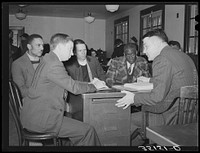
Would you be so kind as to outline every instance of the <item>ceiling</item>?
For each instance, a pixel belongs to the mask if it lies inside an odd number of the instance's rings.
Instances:
[[[70,4],[48,5],[41,5],[29,4],[22,7],[25,12],[27,12],[27,15],[34,16],[42,16],[61,17],[82,18],[85,16],[87,16],[88,12],[91,12],[92,16],[93,16],[97,19],[104,19],[108,18],[112,16],[128,10],[136,6],[137,5],[120,5],[118,10],[117,11],[112,13],[107,11],[105,7],[105,5],[89,5],[91,4],[85,5],[74,5]],[[13,15],[14,14],[19,11],[19,6],[17,5],[9,5],[9,14]]]

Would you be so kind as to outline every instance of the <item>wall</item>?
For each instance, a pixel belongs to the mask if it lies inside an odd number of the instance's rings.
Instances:
[[[82,18],[71,18],[51,17],[47,17],[31,16],[27,16],[27,18],[23,20],[19,20],[14,17],[16,16],[10,15],[9,16],[9,26],[24,26],[25,28],[25,32],[29,34],[31,34],[35,33],[40,34],[43,38],[45,43],[49,43],[50,38],[53,34],[58,33],[65,33],[69,35],[74,39],[75,39],[79,38],[84,40],[90,49],[91,48],[98,49],[100,48],[105,51],[105,20],[98,20],[96,19],[93,23],[89,24],[85,22]]]
[[[182,48],[183,48],[184,38],[184,25],[185,19],[184,21],[185,15],[185,6],[183,5],[166,5],[165,8],[165,30],[169,40],[174,40],[179,42],[180,43]],[[179,17],[177,19],[177,12]]]
[[[152,5],[137,5],[137,6],[131,9],[124,12],[119,15],[112,17],[106,20],[106,43],[107,57],[111,57],[113,51],[114,41],[114,20],[122,18],[122,17],[129,16],[129,39],[133,36],[135,36],[138,40],[139,42],[140,30],[140,11],[147,8],[154,6]],[[184,21],[185,23],[184,17],[185,13],[185,9],[184,5],[166,5],[165,8],[165,31],[169,38],[169,40],[175,40],[180,42],[181,46],[183,46],[184,34]],[[175,17],[177,16],[177,13],[179,13],[179,18]]]

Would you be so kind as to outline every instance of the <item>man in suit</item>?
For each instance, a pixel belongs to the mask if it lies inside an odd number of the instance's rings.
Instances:
[[[87,56],[87,49],[86,45],[84,41],[80,39],[76,39],[75,41],[74,39],[74,52],[75,56],[65,63],[65,67],[71,77],[75,80],[77,80],[87,82],[91,82],[94,78],[98,78],[100,80],[105,81],[106,77],[105,73],[99,62],[97,58],[91,56]],[[72,113],[72,117],[78,120],[83,121],[83,102],[81,96],[82,95],[75,95],[71,93],[70,93],[68,98],[68,102],[70,106],[71,110],[69,111]]]
[[[96,85],[91,84],[85,82],[75,81],[69,76],[62,62],[68,60],[73,54],[72,50],[73,48],[73,41],[68,35],[59,33],[52,36],[50,41],[50,45],[51,51],[45,54],[37,68],[30,88],[27,97],[25,97],[24,102],[20,117],[23,127],[33,131],[42,132],[49,132],[54,133],[59,137],[63,138],[68,137],[71,141],[74,146],[93,146],[100,145],[100,142],[94,128],[88,124],[69,118],[64,116],[65,103],[63,95],[67,96],[68,91],[74,94],[80,94],[88,92],[93,92],[97,90]]]
[[[42,54],[43,50],[43,41],[42,36],[41,36],[37,34],[33,34],[29,36],[28,41],[27,47],[28,49],[24,54],[24,55],[19,58],[12,63],[12,76],[13,80],[18,86],[21,92],[23,98],[24,97],[27,95],[27,94],[29,86],[30,88],[31,83],[35,70],[37,67],[40,61],[40,58]]]
[[[150,79],[145,78],[146,81],[153,83],[153,88],[151,92],[145,93],[133,93],[125,91],[126,95],[122,98],[118,100],[116,106],[125,109],[131,105],[137,105],[135,106],[144,105],[154,105],[154,110],[156,111],[162,112],[162,110],[166,110],[173,100],[180,95],[180,89],[182,86],[197,85],[198,80],[198,76],[197,71],[193,62],[188,55],[178,50],[173,48],[168,45],[168,38],[162,29],[157,29],[152,31],[147,32],[143,37],[143,43],[144,53],[147,54],[148,58],[153,61],[152,67],[153,71],[153,75]],[[176,104],[168,111],[162,114],[158,114],[154,115],[150,113],[149,122],[149,126],[152,126],[166,124],[166,125],[175,124],[176,119],[177,115],[177,107],[178,103],[174,103]],[[137,127],[141,127],[142,116],[141,112],[132,114],[132,131],[134,131]],[[133,145],[138,145],[135,141]]]

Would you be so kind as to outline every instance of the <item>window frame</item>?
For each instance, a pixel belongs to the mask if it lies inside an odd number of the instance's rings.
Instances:
[[[126,43],[130,42],[129,41],[128,37],[129,39],[129,16],[124,16],[126,17],[123,17],[114,21],[114,42],[116,38],[117,40],[117,29],[116,28],[118,24],[124,24],[122,23],[127,22],[127,33],[123,33],[123,32],[121,29],[122,33],[118,35],[128,34],[127,35],[127,39],[126,37],[127,42],[125,42],[123,41],[125,40],[121,39],[126,45]]]
[[[196,37],[198,40],[198,31],[196,30],[194,31],[195,35],[193,36],[189,34],[191,34],[190,31],[190,27],[192,19],[193,21],[195,20],[193,16],[191,19],[191,14],[192,8],[191,10],[191,5],[197,5],[197,10],[198,8],[198,4],[194,3],[195,4],[186,4],[185,7],[185,29],[184,38],[184,42],[183,51],[188,54],[188,53],[192,53],[193,54],[198,55],[198,48],[196,53],[196,51],[192,52],[189,52],[189,48],[190,38],[194,38],[194,42],[196,42]],[[195,51],[196,47],[194,44],[194,49]],[[197,13],[199,11],[198,9]]]
[[[140,36],[139,49],[140,47],[139,52],[142,53],[143,53],[142,46],[142,38],[144,34],[143,35],[143,30],[146,28],[143,28],[143,17],[146,15],[155,13],[159,11],[162,11],[161,19],[161,23],[159,27],[164,30],[165,20],[165,5],[163,4],[159,4],[157,5],[156,5],[146,9],[140,11]],[[151,25],[150,29],[152,29],[153,28],[152,23],[152,17],[151,20]]]

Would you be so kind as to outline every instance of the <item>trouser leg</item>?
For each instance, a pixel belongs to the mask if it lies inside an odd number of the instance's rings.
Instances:
[[[67,117],[64,117],[62,125],[58,135],[60,137],[68,137],[70,139],[74,146],[100,146],[100,142],[96,132],[94,128],[88,124],[86,123],[81,122],[77,120],[72,119]]]

